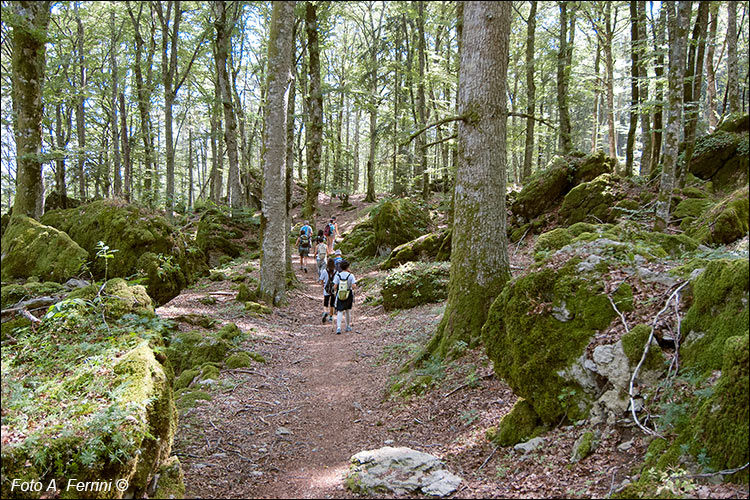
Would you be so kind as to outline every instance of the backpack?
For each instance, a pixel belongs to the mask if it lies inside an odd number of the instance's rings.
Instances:
[[[333,295],[334,291],[334,285],[333,281],[336,274],[335,271],[333,276],[329,276],[328,280],[325,286],[325,295]]]
[[[325,228],[324,229],[324,235],[326,236],[330,236],[332,233],[330,224],[326,224]]]
[[[347,301],[350,296],[350,290],[349,286],[348,279],[351,274],[346,277],[346,279],[342,279],[341,275],[339,274],[340,281],[338,287],[337,300],[343,301]]]
[[[318,249],[317,256],[319,260],[324,261],[326,257],[326,251],[327,247],[323,244],[322,243],[318,245]]]
[[[310,244],[310,238],[308,234],[306,233],[301,233],[300,236],[300,247],[307,248],[309,248]]]
[[[343,258],[341,257],[336,257],[334,260],[334,264],[336,272],[339,273],[341,272],[341,263],[343,260]]]

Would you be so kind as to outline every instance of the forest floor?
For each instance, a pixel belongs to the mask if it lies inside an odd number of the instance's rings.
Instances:
[[[335,335],[335,323],[322,324],[322,291],[311,263],[306,274],[294,262],[300,285],[289,293],[289,304],[262,318],[248,317],[232,295],[214,295],[220,300],[210,307],[197,301],[211,292],[233,292],[234,283],[202,281],[158,310],[160,316],[171,317],[187,313],[205,314],[225,322],[231,321],[253,336],[241,348],[262,354],[267,361],[245,369],[224,370],[210,401],[199,401],[195,407],[182,411],[173,449],[183,464],[187,496],[203,498],[357,498],[343,484],[352,454],[385,446],[405,446],[441,457],[451,471],[464,479],[454,497],[477,498],[605,497],[633,471],[647,444],[631,425],[619,425],[604,433],[596,453],[577,463],[570,462],[574,442],[586,428],[572,425],[558,427],[545,435],[546,446],[527,455],[496,447],[484,437],[486,429],[496,424],[512,407],[517,398],[506,384],[492,375],[491,364],[480,348],[449,364],[432,367],[437,386],[409,399],[389,396],[388,389],[403,364],[434,334],[445,304],[432,304],[390,314],[377,307],[361,305],[366,295],[380,291],[359,291],[353,311],[353,332]],[[346,213],[325,202],[321,207],[326,218],[337,213],[342,232],[352,227],[363,206],[359,197],[354,200],[357,210]],[[732,485],[720,485],[692,492],[699,497],[729,498],[747,494]],[[528,263],[528,249],[511,247],[512,264],[521,267]],[[351,269],[358,279],[383,274],[376,269],[363,269],[354,262]],[[234,262],[236,268],[258,265],[258,261]]]

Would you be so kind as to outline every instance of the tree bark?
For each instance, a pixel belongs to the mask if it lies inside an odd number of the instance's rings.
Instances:
[[[651,169],[652,149],[651,122],[650,113],[647,106],[649,91],[649,81],[646,60],[647,37],[646,32],[646,19],[645,0],[637,0],[637,16],[636,20],[638,43],[637,47],[638,55],[639,95],[639,102],[641,117],[642,145],[641,162],[639,172],[641,176],[646,177],[650,174]]]
[[[307,145],[306,150],[307,176],[307,193],[304,214],[308,217],[313,217],[318,209],[318,195],[320,191],[320,167],[322,151],[323,119],[323,109],[321,85],[319,40],[316,5],[308,1],[306,5],[306,13],[305,22],[308,48],[309,70],[309,86],[308,103],[309,115],[306,130]]]
[[[79,74],[76,113],[76,124],[78,144],[78,156],[79,197],[83,203],[86,199],[86,178],[85,173],[86,153],[85,148],[86,138],[85,115],[85,99],[87,79],[85,63],[84,46],[84,30],[78,7],[78,2],[74,2],[74,6],[77,30],[76,39],[76,48],[78,63],[78,70]]]
[[[668,223],[671,197],[674,188],[680,129],[682,117],[683,99],[684,94],[683,83],[685,71],[685,43],[687,36],[690,18],[691,1],[681,0],[676,9],[673,1],[665,2],[662,7],[667,9],[669,29],[669,67],[668,82],[669,92],[668,96],[669,102],[665,139],[664,155],[659,194],[657,198],[654,231],[664,231]]]
[[[477,345],[481,329],[491,304],[510,276],[507,251],[505,201],[506,179],[506,78],[508,63],[511,4],[506,2],[465,2],[463,15],[464,20],[459,81],[459,114],[469,117],[459,123],[459,163],[456,175],[454,197],[454,219],[451,256],[451,268],[446,309],[437,331],[427,348],[427,355],[435,354],[441,357],[449,355],[454,342],[461,340],[473,347]],[[472,290],[467,294],[467,286]]]
[[[571,22],[571,37],[575,31],[574,13],[569,20],[567,9],[569,2],[565,1],[559,2],[560,14],[560,29],[559,48],[557,56],[557,90],[558,112],[560,125],[559,130],[559,148],[565,155],[572,151],[571,127],[568,100],[568,93],[571,57],[573,47],[569,46],[568,37],[568,23]]]
[[[737,43],[737,17],[736,13],[737,7],[737,1],[731,0],[727,2],[728,15],[727,20],[727,96],[728,109],[730,113],[737,113],[741,112],[739,93],[738,62]],[[728,115],[725,109],[724,116]]]
[[[536,88],[534,80],[535,72],[534,56],[537,3],[536,1],[531,1],[527,29],[526,62],[527,111],[528,116],[526,130],[524,152],[524,161],[522,169],[521,180],[524,184],[531,175],[533,158],[534,136],[534,132],[535,122],[533,118],[535,110],[535,100]]]
[[[719,9],[719,2],[711,2],[709,7],[710,15],[708,45],[706,60],[707,101],[706,106],[707,119],[709,126],[709,132],[712,132],[716,127],[718,123],[718,115],[716,109],[716,72],[714,64],[714,57],[715,51]]]
[[[240,180],[237,135],[237,125],[227,65],[231,41],[232,30],[238,18],[238,4],[233,4],[232,12],[228,12],[225,0],[221,0],[211,4],[215,14],[214,26],[216,34],[216,38],[214,47],[218,82],[224,114],[224,134],[229,168],[228,177],[229,205],[234,209],[240,208],[242,204],[242,190]]]
[[[654,168],[660,164],[661,158],[663,131],[663,115],[664,85],[662,81],[664,73],[665,60],[664,55],[665,36],[667,13],[667,9],[661,9],[658,22],[654,21],[654,41],[656,56],[654,68],[656,77],[656,89],[654,112],[653,143],[651,166]]]
[[[220,108],[220,92],[218,84],[215,85],[214,100],[211,109],[211,140],[212,162],[210,177],[210,184],[209,197],[215,204],[219,204],[221,199],[222,183],[222,176],[223,152],[220,137],[222,131],[220,115],[222,110]]]
[[[117,119],[118,97],[118,78],[117,55],[117,48],[119,41],[116,29],[115,14],[114,9],[110,14],[110,31],[111,41],[110,52],[111,90],[111,113],[112,135],[113,157],[114,195],[116,197],[122,196],[122,181],[119,130],[119,124]]]
[[[637,127],[638,115],[638,108],[640,99],[639,94],[639,49],[637,0],[630,0],[629,5],[630,11],[631,43],[631,100],[629,114],[629,125],[626,148],[625,177],[632,177],[633,173],[633,152]]]
[[[608,124],[609,148],[609,157],[617,159],[614,107],[614,90],[613,86],[614,78],[614,62],[612,46],[614,36],[611,12],[611,2],[605,2],[605,42],[603,46],[605,57],[605,63],[607,78],[607,102],[608,108],[607,112]]]
[[[288,94],[291,77],[294,13],[294,1],[283,1],[273,3],[268,49],[267,104],[265,110],[265,123],[263,164],[264,168],[261,224],[262,230],[262,244],[260,286],[260,294],[267,302],[279,305],[285,302],[286,286],[286,249],[287,230],[285,226],[287,209],[286,184],[286,137]]]
[[[429,111],[426,106],[425,89],[424,83],[425,75],[425,35],[424,31],[425,17],[425,8],[423,0],[417,1],[417,32],[418,66],[419,76],[417,88],[417,108],[420,128],[424,126],[429,118]],[[419,142],[415,145],[417,152],[419,163],[419,167],[416,174],[417,185],[421,190],[421,195],[423,200],[428,200],[430,192],[429,177],[427,169],[426,145],[426,136],[422,133],[418,138]]]
[[[600,104],[601,96],[601,80],[600,76],[601,48],[600,41],[597,39],[596,53],[594,67],[594,104],[592,124],[591,145],[590,153],[594,153],[598,148],[598,141],[600,118],[601,108]]]
[[[43,105],[42,97],[46,56],[45,43],[47,28],[49,23],[51,2],[14,1],[11,5],[13,16],[9,21],[12,28],[12,55],[13,105],[17,112],[15,132],[17,181],[13,210],[13,216],[23,215],[37,219],[43,214],[44,208],[42,169],[41,158]]]
[[[127,110],[125,104],[124,92],[120,92],[119,97],[121,128],[121,135],[123,159],[123,197],[127,202],[131,202],[132,190],[132,163],[130,155],[130,147],[127,124]]]
[[[685,145],[684,160],[677,176],[677,183],[679,188],[684,188],[695,146],[696,133],[702,84],[703,64],[705,56],[706,35],[708,23],[709,1],[703,0],[699,3],[695,25],[691,39],[684,86],[685,126],[684,141]]]
[[[353,193],[357,193],[359,190],[359,185],[360,167],[359,160],[360,132],[360,110],[359,106],[356,106],[355,117],[354,143],[353,156]]]

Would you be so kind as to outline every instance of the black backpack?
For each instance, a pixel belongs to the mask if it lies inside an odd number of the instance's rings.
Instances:
[[[333,276],[329,276],[328,280],[325,286],[325,294],[328,295],[333,295],[334,289],[334,276],[339,273],[335,272],[334,272]]]
[[[310,244],[310,238],[308,234],[306,233],[301,233],[300,236],[300,247],[305,248],[309,248]]]

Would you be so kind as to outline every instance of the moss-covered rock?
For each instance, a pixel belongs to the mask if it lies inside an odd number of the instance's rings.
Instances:
[[[630,365],[634,367],[639,363],[645,349],[647,340],[651,332],[651,327],[644,324],[638,324],[622,337],[622,346]],[[643,371],[655,371],[664,369],[665,357],[656,340],[652,340],[649,346],[649,351],[642,367]]]
[[[201,215],[196,234],[196,244],[204,253],[207,257],[211,267],[218,266],[222,257],[236,258],[245,250],[255,251],[258,247],[256,219],[244,217],[231,217],[217,208],[209,208]]]
[[[750,214],[749,188],[746,186],[735,191],[698,217],[688,226],[686,233],[702,243],[715,245],[728,244],[748,234],[748,221]]]
[[[210,401],[212,398],[211,394],[204,390],[200,389],[195,389],[187,388],[181,390],[176,393],[176,405],[179,410],[186,410],[194,407],[198,401]]]
[[[597,441],[595,433],[591,431],[584,431],[574,443],[571,459],[572,462],[577,462],[584,459],[593,453],[597,446]]]
[[[429,230],[430,220],[425,209],[411,200],[398,198],[383,200],[371,209],[367,218],[355,225],[351,232],[345,236],[339,247],[345,254],[360,257],[386,256],[396,247],[413,240],[424,234]]]
[[[19,284],[4,284],[0,289],[0,301],[3,309],[16,303],[26,298],[30,297],[29,291],[23,286]]]
[[[231,341],[240,340],[244,335],[242,331],[236,324],[232,323],[228,323],[221,328],[216,332],[216,337],[224,340]]]
[[[717,260],[710,262],[703,273],[691,282],[693,290],[693,302],[682,323],[682,329],[684,340],[681,346],[681,363],[685,366],[691,366],[703,372],[722,369],[726,342],[730,337],[741,336],[747,329],[749,320],[748,309],[749,270],[747,258],[741,258],[736,260]]]
[[[70,197],[65,194],[62,194],[56,190],[50,193],[45,199],[45,203],[44,207],[45,211],[49,211],[59,209],[75,208],[81,205],[81,201],[77,199]]]
[[[146,288],[141,285],[128,285],[124,279],[120,278],[113,278],[107,282],[103,290],[103,307],[105,312],[109,317],[118,318],[125,314],[134,314],[142,316],[153,316],[155,313],[151,298],[146,292]]]
[[[557,157],[545,170],[533,174],[510,207],[513,214],[520,217],[525,221],[529,221],[548,211],[558,204],[562,199],[573,187],[583,182],[590,181],[602,174],[609,173],[614,170],[615,160],[606,157],[603,150],[588,156],[574,155],[565,158]]]
[[[450,243],[451,233],[448,229],[442,231],[429,233],[413,240],[398,246],[394,248],[387,260],[381,264],[380,268],[385,270],[394,268],[404,263],[414,261],[423,261],[446,260],[437,257],[450,257]],[[448,239],[448,252],[441,255],[440,251],[443,246]]]
[[[594,335],[608,326],[615,314],[600,284],[582,277],[576,269],[577,259],[572,259],[558,270],[547,267],[527,274],[507,284],[490,309],[487,321],[482,330],[482,338],[497,374],[509,384],[516,394],[528,401],[545,424],[556,424],[565,416],[574,421],[584,417],[593,398],[576,379],[566,375],[566,371],[575,364]]]
[[[64,232],[25,216],[14,216],[2,238],[1,276],[3,280],[33,276],[49,281],[62,282],[77,275],[88,258],[88,252],[75,242]]]
[[[732,190],[748,183],[748,171],[750,164],[748,153],[748,132],[747,127],[748,115],[744,115],[728,121],[711,134],[698,138],[690,165],[690,173],[701,179],[711,181],[715,189],[724,190]],[[680,155],[679,161],[684,163],[684,155]]]
[[[740,467],[748,462],[749,425],[748,400],[750,396],[750,357],[749,353],[750,337],[746,330],[744,335],[729,337],[723,347],[723,358],[721,376],[711,397],[704,402],[696,419],[697,439],[705,448],[711,459],[711,464],[714,469],[721,470]],[[743,482],[748,482],[748,472],[746,468],[734,478]]]
[[[502,418],[497,428],[494,432],[490,432],[487,437],[497,445],[505,447],[514,445],[537,436],[544,430],[540,419],[533,407],[527,400],[520,398],[516,402],[510,412]]]
[[[590,181],[582,183],[572,188],[565,196],[559,214],[560,221],[567,225],[588,220],[592,221],[607,222],[613,220],[612,211],[613,206],[625,197],[625,193],[622,187],[624,180],[607,172]]]
[[[712,200],[704,198],[686,198],[678,204],[673,213],[673,217],[678,220],[680,220],[680,227],[683,229],[690,227],[691,224],[704,213],[705,210],[713,204]]]
[[[90,267],[95,277],[104,277],[105,259],[96,258],[98,241],[102,241],[113,250],[117,250],[112,259],[107,259],[107,277],[127,277],[139,273],[146,274],[146,287],[149,294],[158,304],[163,304],[178,294],[180,290],[194,281],[196,276],[207,271],[204,254],[198,249],[190,246],[185,237],[163,217],[144,208],[117,200],[100,200],[74,209],[49,211],[41,218],[42,222],[64,231],[82,248],[87,251],[91,260]]]
[[[252,316],[260,316],[269,314],[273,311],[270,307],[260,303],[252,301],[247,301],[244,305],[244,310]]]
[[[233,369],[236,368],[243,368],[248,367],[252,365],[252,359],[248,353],[243,351],[233,354],[227,359],[225,363],[227,368]]]
[[[181,499],[185,498],[185,494],[184,475],[178,457],[172,456],[158,469],[155,481],[155,488],[154,493],[149,497],[156,499]]]
[[[440,263],[434,264],[410,262],[402,265],[391,272],[384,280],[381,291],[383,299],[383,306],[386,311],[397,309],[408,309],[422,304],[441,301],[447,298],[447,287],[449,279],[450,263]],[[467,290],[471,285],[467,284]]]
[[[206,329],[210,329],[218,324],[218,320],[207,315],[194,313],[188,313],[186,314],[180,315],[173,318],[176,321],[187,323],[195,326],[199,326]]]
[[[542,234],[538,237],[534,248],[535,252],[552,251],[557,250],[572,242],[573,238],[574,238],[570,231],[566,228],[561,227]]]

